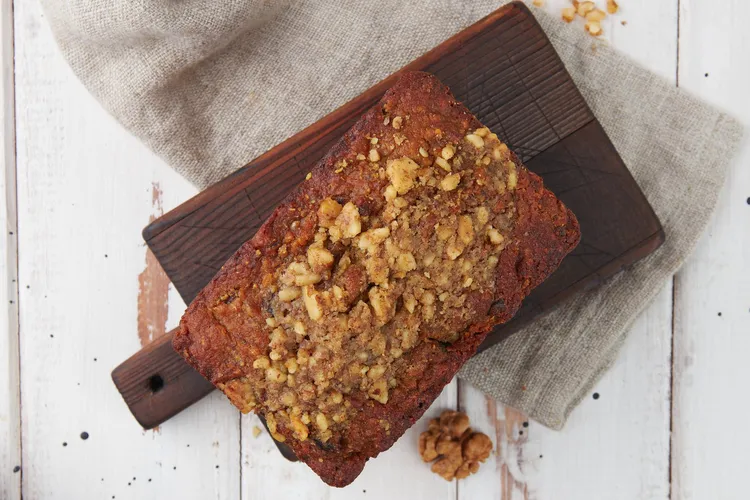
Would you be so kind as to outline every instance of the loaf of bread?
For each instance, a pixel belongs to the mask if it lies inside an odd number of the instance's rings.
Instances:
[[[242,411],[264,415],[273,438],[285,442],[328,484],[343,487],[355,479],[368,459],[389,448],[422,414],[495,325],[508,321],[517,311],[523,298],[557,268],[562,258],[576,246],[581,236],[576,218],[506,146],[486,128],[431,74],[407,73],[341,139],[250,240],[244,244],[194,300],[183,317],[173,347]]]

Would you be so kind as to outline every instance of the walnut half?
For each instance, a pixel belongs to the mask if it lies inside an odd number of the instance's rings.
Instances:
[[[469,426],[469,420],[466,414],[450,410],[445,410],[438,419],[431,420],[428,429],[420,435],[418,445],[420,454],[424,462],[430,462],[434,461],[431,470],[448,481],[465,478],[478,471],[480,463],[485,461],[489,456],[493,446],[489,437],[481,432],[474,432]]]

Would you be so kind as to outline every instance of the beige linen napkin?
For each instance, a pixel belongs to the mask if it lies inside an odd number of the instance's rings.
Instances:
[[[211,184],[334,109],[458,31],[507,2],[494,0],[452,0],[404,2],[395,0],[223,0],[41,0],[60,47],[76,74],[107,110],[177,170],[201,188]],[[728,116],[681,91],[602,44],[594,53],[588,35],[536,9],[535,14],[664,225],[668,240],[659,251],[592,292],[581,295],[499,345],[474,358],[459,372],[461,377],[497,399],[519,409],[548,427],[561,428],[572,409],[613,361],[633,320],[686,259],[710,218],[729,163],[741,139],[741,126]]]

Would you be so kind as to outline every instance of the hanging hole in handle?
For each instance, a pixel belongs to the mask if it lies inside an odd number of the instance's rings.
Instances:
[[[148,386],[152,393],[156,393],[160,391],[164,386],[164,380],[159,374],[151,376],[148,380]]]

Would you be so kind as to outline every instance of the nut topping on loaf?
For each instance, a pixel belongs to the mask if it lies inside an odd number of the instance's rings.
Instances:
[[[318,219],[312,241],[293,256],[269,279],[269,288],[279,292],[269,295],[265,321],[269,331],[268,351],[252,361],[255,372],[248,374],[248,393],[241,405],[252,410],[260,400],[275,440],[286,441],[278,426],[290,427],[296,440],[314,439],[325,443],[356,414],[349,400],[354,392],[385,405],[390,391],[398,386],[408,360],[402,357],[426,338],[452,343],[477,315],[489,308],[487,297],[493,296],[495,268],[516,219],[512,196],[516,166],[507,147],[486,128],[478,128],[454,144],[450,143],[415,158],[391,155],[393,136],[387,129],[368,137],[370,153],[362,168],[387,179],[379,211],[363,211],[350,200],[343,205],[330,196],[311,206]],[[409,117],[394,116],[390,123],[397,129],[409,130]],[[214,309],[218,316],[227,307],[222,301]],[[340,162],[340,176],[348,164],[346,158]]]
[[[580,234],[574,216],[526,170],[505,144],[467,112],[434,77],[423,73],[409,73],[385,95],[380,104],[364,115],[250,241],[243,246],[193,302],[183,319],[174,347],[242,410],[262,413],[275,440],[284,441],[328,483],[339,487],[353,481],[368,458],[389,447],[419,416],[477,347],[493,325],[510,319],[526,294],[556,268],[562,258],[576,245]]]

